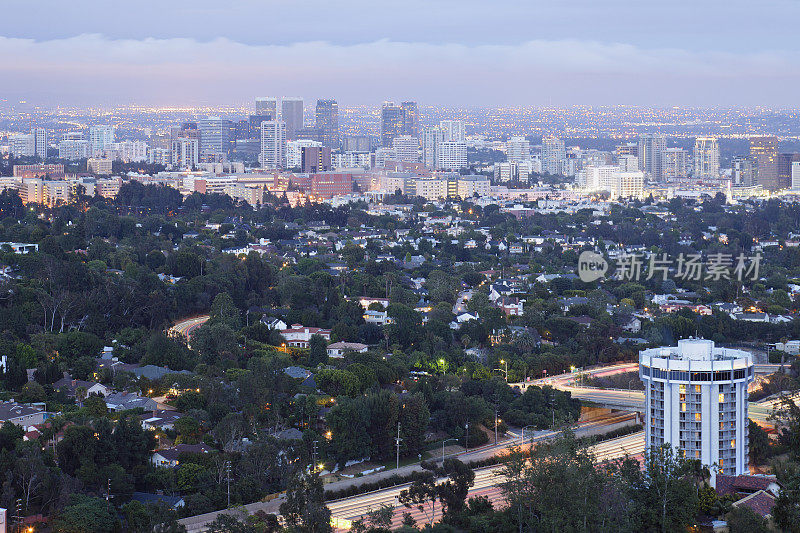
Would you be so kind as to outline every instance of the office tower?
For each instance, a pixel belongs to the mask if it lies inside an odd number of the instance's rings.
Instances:
[[[36,150],[35,134],[28,134],[17,133],[9,135],[10,152],[13,157],[31,157],[35,156]]]
[[[439,126],[444,135],[444,141],[448,141],[465,142],[466,138],[464,122],[459,120],[441,120]]]
[[[638,153],[640,168],[648,176],[652,179],[659,181],[663,180],[663,155],[666,149],[666,137],[662,134],[643,134],[639,139]]]
[[[330,147],[316,146],[302,148],[302,158],[301,171],[304,173],[314,173],[331,171],[331,151]]]
[[[796,190],[800,188],[800,161],[796,161],[791,164],[791,188]]]
[[[776,159],[778,189],[784,189],[792,186],[792,166],[794,162],[800,161],[800,153],[779,153]]]
[[[285,167],[286,124],[281,120],[263,121],[261,127],[261,149],[259,161],[264,168],[271,169],[281,169]]]
[[[507,162],[516,162],[525,161],[530,159],[530,143],[525,137],[519,136],[513,136],[506,142],[507,150]]]
[[[436,150],[436,168],[440,170],[456,171],[467,167],[467,147],[465,142],[461,141],[449,141],[445,140],[437,145]]]
[[[385,102],[382,104],[381,117],[381,145],[384,147],[391,147],[393,138],[403,133],[404,117],[404,111],[401,106],[393,102]]]
[[[109,145],[115,142],[115,127],[112,125],[96,125],[90,127],[89,134],[90,151],[91,155],[101,155],[108,146]]]
[[[171,161],[174,166],[180,168],[192,168],[199,164],[199,142],[197,138],[185,137],[180,137],[171,141]]]
[[[642,198],[644,194],[644,175],[642,171],[636,170],[630,171],[619,171],[614,174],[614,182],[612,188],[612,198],[622,198],[626,199],[631,198]]]
[[[89,142],[84,140],[64,139],[58,145],[58,155],[59,159],[72,160],[86,159],[89,155]]]
[[[664,179],[672,179],[687,176],[687,154],[685,150],[681,148],[668,148],[663,152],[662,167],[662,175]]]
[[[623,144],[616,147],[615,151],[618,158],[624,156],[632,156],[639,157],[639,147],[638,143],[634,142],[630,142]]]
[[[639,171],[638,157],[631,155],[624,155],[618,157],[618,167],[620,172]]]
[[[757,183],[761,185],[766,189],[771,191],[779,189],[777,161],[778,151],[778,139],[774,136],[764,136],[750,138],[750,156],[756,161],[756,173]]]
[[[563,174],[563,168],[566,157],[565,141],[553,136],[543,137],[542,144],[542,172],[554,175]]]
[[[42,128],[35,128],[31,131],[35,139],[35,156],[40,158],[44,160],[47,158],[48,140],[48,136],[46,130]]]
[[[718,139],[711,137],[699,137],[695,139],[694,156],[694,176],[703,179],[717,179],[719,176],[719,150]]]
[[[344,152],[369,152],[372,148],[372,141],[369,135],[348,135],[343,138],[342,147]]]
[[[277,98],[273,97],[257,97],[255,100],[255,115],[268,116],[271,118],[265,120],[274,120],[278,118],[278,113]]]
[[[410,135],[399,135],[393,139],[392,146],[395,150],[399,161],[410,162],[414,162],[419,161],[419,139]]]
[[[640,376],[645,386],[645,415],[646,447],[653,448],[668,443],[677,448],[685,458],[699,460],[714,472],[735,475],[748,473],[749,432],[748,427],[748,383],[752,381],[754,368],[751,353],[741,350],[714,347],[714,341],[690,338],[677,341],[679,346],[654,348],[639,352]]]
[[[732,169],[731,180],[733,185],[742,186],[752,186],[756,184],[756,163],[755,158],[748,156],[738,156],[733,158],[732,163]]]
[[[322,143],[321,142],[309,139],[296,139],[298,140],[286,141],[286,168],[289,169],[301,168],[303,163],[302,160],[302,152],[304,148],[311,147],[321,147]]]
[[[297,139],[296,133],[303,128],[304,106],[304,102],[302,98],[298,97],[282,97],[281,102],[281,114],[280,119],[284,121],[286,125],[286,131],[287,139]]]
[[[436,162],[436,148],[440,143],[444,141],[444,133],[438,125],[434,127],[427,127],[423,128],[421,137],[422,161],[427,168],[435,168]]]
[[[402,134],[419,138],[420,124],[418,106],[417,102],[413,101],[406,101],[401,103],[401,108],[403,112],[403,121]]]
[[[231,120],[223,119],[216,117],[210,117],[197,122],[197,128],[199,139],[200,161],[209,163],[214,162],[226,162],[231,155],[235,146],[235,125]]]
[[[325,100],[317,100],[315,113],[316,123],[316,128],[320,130],[321,136],[320,140],[324,146],[330,147],[334,149],[338,149],[340,144],[339,137],[339,116],[337,100],[327,99]]]

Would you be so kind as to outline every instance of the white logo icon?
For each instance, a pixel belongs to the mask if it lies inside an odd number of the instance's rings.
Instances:
[[[578,275],[582,282],[592,282],[604,276],[608,269],[608,263],[602,255],[591,251],[584,251],[579,255],[578,270]]]

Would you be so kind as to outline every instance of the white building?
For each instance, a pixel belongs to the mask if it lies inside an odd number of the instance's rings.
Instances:
[[[48,135],[46,130],[42,128],[35,128],[32,130],[32,134],[34,137],[34,141],[35,149],[34,147],[35,156],[43,159],[47,159],[48,139]]]
[[[171,164],[178,168],[186,168],[190,169],[199,165],[199,142],[197,138],[180,137],[171,141]]]
[[[35,135],[29,134],[16,133],[9,136],[10,152],[13,157],[33,157],[36,153],[36,142]]]
[[[686,177],[687,173],[687,154],[684,149],[675,147],[676,148],[666,148],[662,157],[662,174],[665,179],[672,179],[682,177]]]
[[[466,135],[465,132],[465,125],[463,121],[459,120],[444,120],[440,122],[439,128],[443,133],[443,140],[446,141],[465,142]]]
[[[437,146],[436,153],[436,168],[440,170],[458,171],[459,169],[467,167],[467,146],[465,142],[461,141],[443,141]]]
[[[444,141],[444,133],[440,127],[436,126],[434,127],[427,127],[423,128],[421,138],[422,161],[427,168],[434,168],[436,164],[436,148],[440,143]]]
[[[286,142],[286,126],[284,122],[279,120],[271,120],[261,122],[261,151],[259,161],[264,168],[271,169],[280,169],[285,168],[286,160],[285,156]]]
[[[96,174],[101,175],[110,175],[112,172],[112,159],[93,158],[87,159],[87,172]]]
[[[636,171],[639,170],[639,161],[637,156],[629,155],[621,155],[618,159],[618,163],[619,171],[622,172]]]
[[[793,162],[791,166],[791,185],[792,189],[800,189],[800,162]]]
[[[89,133],[90,155],[102,155],[107,147],[115,142],[115,129],[113,125],[96,125],[90,127]]]
[[[715,179],[719,177],[719,147],[717,139],[713,137],[699,137],[695,139],[694,156],[694,176],[704,179]]]
[[[370,168],[371,164],[371,156],[370,152],[365,152],[350,151],[342,153],[336,153],[332,154],[332,166],[335,168]]]
[[[419,147],[419,139],[410,135],[397,135],[392,141],[392,146],[396,153],[398,161],[409,162],[416,162],[420,160]]]
[[[467,198],[489,196],[491,192],[491,182],[487,176],[473,175],[475,176],[460,176],[457,180],[457,193],[460,198],[465,199]]]
[[[542,146],[542,172],[550,174],[563,174],[563,168],[566,157],[566,150],[564,141],[554,136],[543,137]]]
[[[89,154],[89,142],[84,140],[77,140],[67,139],[61,141],[58,145],[59,158],[67,160],[78,160],[87,158]]]
[[[512,136],[507,143],[507,161],[512,163],[530,160],[530,143],[524,136]]]
[[[651,448],[667,443],[676,447],[687,459],[698,459],[712,470],[712,475],[719,473],[738,475],[747,473],[749,460],[748,398],[747,387],[753,378],[754,368],[751,354],[745,351],[715,347],[713,341],[702,339],[684,339],[679,341],[677,347],[660,347],[639,352],[640,376],[645,385],[645,415],[646,447]]]
[[[316,147],[323,147],[321,142],[309,139],[299,139],[286,142],[286,168],[290,169],[302,167],[302,152],[303,148]]]

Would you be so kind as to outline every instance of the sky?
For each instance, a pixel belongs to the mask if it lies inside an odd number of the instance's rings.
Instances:
[[[622,0],[296,0],[139,0],[132,2],[89,0],[3,0],[0,7],[0,98],[48,104],[241,105],[258,96],[298,95],[309,99],[334,97],[343,105],[370,105],[386,100],[417,100],[422,104],[483,107],[596,105],[796,107],[800,75],[800,42],[796,23],[800,18],[800,0],[670,0],[661,2]]]

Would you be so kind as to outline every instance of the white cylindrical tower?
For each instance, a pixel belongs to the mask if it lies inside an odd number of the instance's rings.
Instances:
[[[645,385],[646,447],[655,447],[668,443],[678,448],[687,459],[697,459],[718,473],[737,475],[748,473],[749,460],[748,397],[747,388],[754,375],[752,356],[747,351],[714,347],[714,341],[702,339],[686,339],[678,341],[678,347],[660,347],[639,352],[640,376]]]

